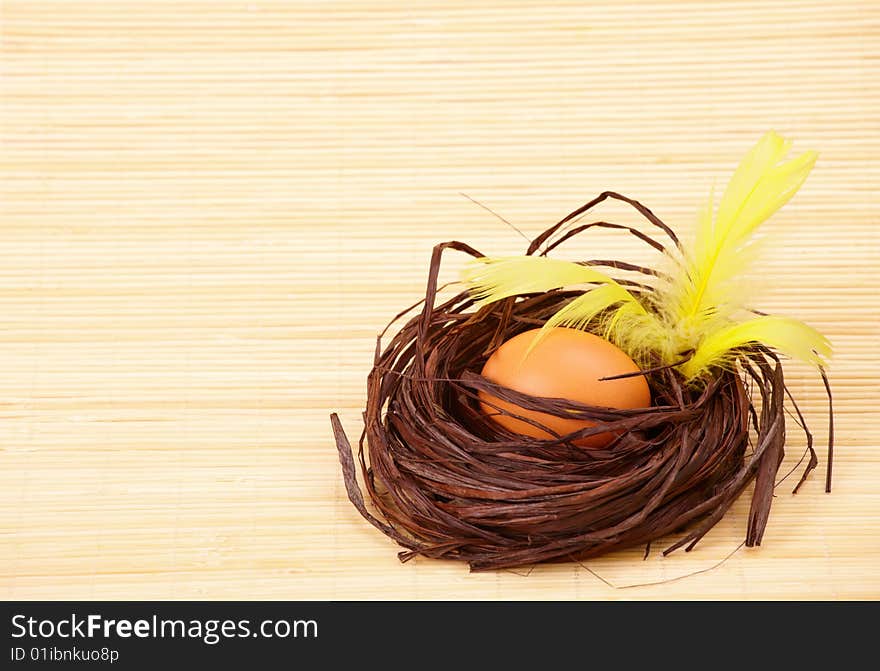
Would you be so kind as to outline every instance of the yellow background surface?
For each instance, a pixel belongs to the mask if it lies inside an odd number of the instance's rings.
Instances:
[[[0,10],[0,598],[354,598],[880,598],[880,428],[877,411],[880,233],[877,208],[880,171],[880,5],[876,2],[519,2],[2,1]],[[394,545],[360,518],[346,500],[328,417],[335,410],[356,439],[375,336],[395,312],[422,296],[432,244],[457,238],[491,254],[522,252],[523,239],[461,193],[488,205],[531,236],[607,187],[638,198],[679,231],[687,231],[713,183],[722,186],[745,150],[771,127],[821,158],[801,193],[768,225],[773,247],[762,263],[757,307],[803,318],[829,335],[837,351],[831,370],[838,426],[834,493],[822,493],[827,416],[821,382],[804,367],[789,366],[788,381],[817,437],[822,464],[797,496],[780,486],[762,548],[741,550],[711,571],[654,586],[622,588],[711,568],[744,537],[746,505],[736,506],[695,551],[642,561],[639,549],[594,561],[513,572],[470,574],[462,564],[424,560],[399,565]],[[597,235],[572,241],[567,256],[652,259],[624,235]],[[787,467],[801,455],[805,439],[790,422]],[[638,221],[627,209],[609,205],[601,216],[625,223]],[[451,280],[461,261],[452,254],[442,273]]]

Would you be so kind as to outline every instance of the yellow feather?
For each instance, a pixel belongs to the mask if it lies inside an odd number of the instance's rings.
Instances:
[[[654,291],[640,299],[610,277],[588,266],[542,257],[521,256],[477,259],[464,270],[463,279],[481,305],[516,295],[541,292],[581,284],[598,284],[576,298],[545,322],[544,334],[557,325],[584,329],[591,325],[642,364],[649,362],[671,365],[690,353],[690,359],[678,368],[690,381],[697,381],[712,367],[729,365],[743,346],[757,342],[820,367],[832,352],[829,343],[820,333],[800,322],[785,317],[764,316],[739,323],[736,318],[745,303],[741,274],[756,255],[758,246],[751,237],[757,227],[786,203],[800,188],[816,161],[816,152],[808,152],[782,163],[790,144],[771,130],[744,157],[727,186],[713,218],[714,200],[712,194],[700,215],[694,242],[679,253],[665,256],[670,267],[656,280]]]
[[[544,328],[551,328],[555,326],[569,326],[575,328],[584,328],[599,313],[615,304],[627,303],[637,306],[637,310],[641,313],[646,313],[646,311],[632,294],[618,284],[614,283],[601,285],[587,292],[571,301],[548,320]]]
[[[712,196],[701,213],[695,243],[684,251],[677,267],[668,272],[668,279],[659,287],[655,301],[656,307],[670,326],[669,336],[676,346],[667,350],[667,363],[671,363],[686,350],[698,350],[702,342],[729,328],[747,300],[743,275],[757,255],[759,247],[752,239],[752,235],[759,225],[785,204],[801,186],[815,163],[816,152],[807,152],[792,160],[779,164],[789,148],[789,143],[772,131],[765,135],[745,157],[730,180],[713,219]],[[693,378],[712,365],[713,357],[700,357],[688,365],[688,376]]]
[[[486,257],[475,259],[464,268],[461,279],[469,286],[470,293],[483,305],[513,296],[550,290],[586,283],[599,285],[573,300],[548,320],[526,352],[526,356],[547,334],[552,327],[571,324],[574,328],[585,328],[597,314],[614,305],[627,306],[625,311],[649,317],[648,313],[635,296],[609,276],[588,266],[546,257],[514,256],[510,257]],[[613,339],[613,332],[605,336]]]
[[[605,313],[603,323],[600,324],[601,332],[606,339],[610,340],[627,353],[643,368],[657,365],[658,361],[663,362],[670,360],[677,347],[674,335],[658,313],[630,303],[622,303],[614,310]]]
[[[624,332],[617,327],[621,319],[626,315],[633,316],[637,315],[646,320],[656,319],[655,315],[648,312],[632,294],[616,282],[612,282],[595,287],[574,299],[548,319],[538,336],[533,341],[526,354],[528,354],[553,327],[563,326],[584,329],[601,313],[615,306],[606,317],[606,322],[603,330],[606,338],[619,344],[617,335]]]
[[[697,320],[708,311],[737,301],[729,300],[730,287],[725,286],[726,282],[743,271],[748,256],[746,248],[750,236],[758,226],[786,203],[801,186],[815,163],[817,156],[816,152],[807,152],[789,162],[777,165],[789,149],[789,143],[770,130],[744,158],[731,179],[718,207],[718,212],[713,223],[711,201],[702,214],[695,248],[685,261],[685,268],[676,275],[677,284],[667,292],[675,305],[667,306],[678,318],[690,321]]]
[[[743,158],[730,180],[718,208],[718,215],[715,227],[718,240],[723,240],[737,221],[738,215],[766,174],[783,158],[790,148],[790,144],[773,131],[768,131]]]
[[[818,153],[809,150],[794,159],[768,170],[761,182],[757,185],[740,212],[736,222],[736,227],[731,233],[733,243],[740,242],[753,232],[757,226],[767,219],[790,200],[803,184],[818,158]]]
[[[469,287],[470,293],[482,306],[508,297],[531,293],[544,292],[560,288],[587,283],[610,284],[619,286],[612,278],[590,267],[566,261],[544,257],[523,256],[485,257],[475,259],[465,267],[462,273],[462,279]]]
[[[740,323],[735,323],[709,334],[701,341],[694,354],[681,368],[682,373],[690,380],[695,378],[711,367],[727,365],[730,361],[732,350],[754,343],[760,343],[768,346],[787,356],[805,361],[817,366],[822,366],[831,355],[831,347],[829,341],[816,330],[800,321],[785,317],[768,315],[759,317]]]

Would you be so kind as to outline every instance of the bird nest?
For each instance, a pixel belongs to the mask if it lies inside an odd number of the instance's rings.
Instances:
[[[659,366],[642,371],[651,389],[652,407],[629,410],[610,410],[559,399],[532,397],[492,383],[478,373],[493,351],[511,337],[540,325],[578,294],[563,290],[515,297],[477,308],[471,295],[465,291],[436,306],[439,267],[444,250],[457,250],[479,258],[480,252],[461,242],[447,242],[434,247],[424,301],[401,313],[392,324],[421,306],[384,347],[378,337],[373,368],[368,376],[364,427],[357,454],[369,508],[358,482],[355,455],[336,414],[331,417],[348,497],[363,517],[405,549],[399,556],[404,561],[417,555],[466,561],[474,571],[587,559],[619,549],[645,545],[674,533],[681,536],[664,550],[664,555],[683,547],[689,552],[754,481],[744,544],[761,545],[784,452],[787,401],[806,436],[806,463],[795,493],[818,462],[811,435],[786,386],[781,363],[774,351],[759,345],[740,350],[733,368],[720,369],[701,387],[688,386],[674,366]],[[477,399],[481,391],[524,408],[571,419],[589,420],[595,426],[572,435],[543,439],[513,434],[486,419]],[[627,202],[677,244],[675,233],[638,202],[608,191],[542,233],[530,244],[527,254],[544,253],[594,226],[626,230],[659,250],[664,246],[636,228],[601,222],[564,229],[564,225],[608,197]],[[615,440],[603,449],[583,449],[572,440],[611,431]],[[619,261],[593,260],[583,263],[653,276],[654,270]],[[830,488],[832,426],[829,431],[829,454],[826,489]]]

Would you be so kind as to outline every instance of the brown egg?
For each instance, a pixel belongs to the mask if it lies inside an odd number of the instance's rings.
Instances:
[[[651,402],[650,391],[644,376],[602,381],[601,378],[639,371],[638,367],[628,355],[607,340],[581,330],[559,327],[553,329],[525,356],[540,328],[526,331],[503,343],[488,359],[481,374],[493,382],[532,396],[562,398],[588,405],[624,409],[648,407]],[[590,421],[564,418],[525,409],[512,403],[503,402],[493,395],[480,391],[481,409],[494,421],[513,432],[537,438],[553,438],[551,434],[523,421],[500,413],[486,401],[538,422],[562,435],[596,424]],[[610,431],[574,441],[582,447],[599,448],[606,446],[615,437]]]

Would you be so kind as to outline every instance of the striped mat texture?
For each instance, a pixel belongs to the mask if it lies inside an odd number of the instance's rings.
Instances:
[[[630,599],[880,598],[880,424],[876,393],[880,367],[880,217],[880,3],[866,1],[592,2],[212,0],[2,0],[0,12],[0,598]],[[346,499],[328,417],[335,410],[356,438],[375,335],[394,314],[423,295],[431,246],[456,238],[490,254],[521,253],[525,243],[515,231],[461,194],[485,204],[530,237],[606,188],[638,198],[680,232],[688,231],[713,184],[721,188],[745,150],[771,127],[793,140],[795,150],[816,149],[821,157],[801,193],[768,224],[769,248],[754,279],[755,307],[801,318],[823,331],[836,347],[830,375],[836,405],[837,443],[833,494],[823,493],[827,411],[821,381],[804,366],[788,366],[788,381],[817,439],[822,464],[797,496],[780,486],[762,548],[735,551],[745,532],[747,501],[741,501],[693,552],[643,560],[639,548],[589,562],[471,576],[461,564],[422,559],[400,566],[394,545],[360,518]],[[572,258],[605,257],[652,262],[632,238],[611,233],[579,237],[564,252]],[[791,422],[785,470],[800,457],[806,441]],[[625,207],[607,205],[600,216],[626,224],[639,220]],[[462,259],[450,254],[442,278],[454,279]]]

